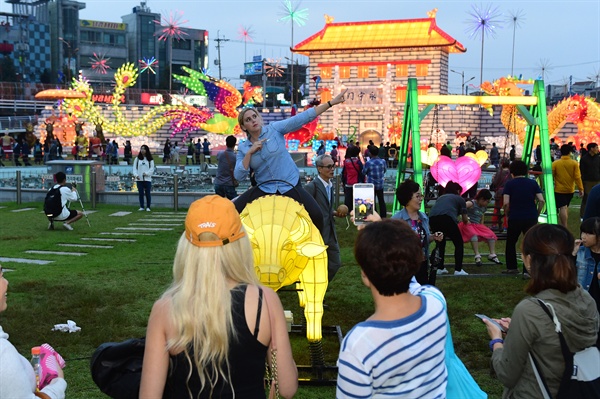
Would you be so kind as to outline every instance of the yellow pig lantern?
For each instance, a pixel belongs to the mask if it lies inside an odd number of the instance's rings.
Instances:
[[[288,197],[275,195],[271,195],[259,198],[246,206],[240,216],[245,229],[248,234],[253,250],[255,269],[261,283],[275,290],[300,281],[299,299],[307,321],[307,337],[310,342],[320,341],[322,337],[323,300],[327,287],[327,247],[324,243],[320,233],[301,204]]]

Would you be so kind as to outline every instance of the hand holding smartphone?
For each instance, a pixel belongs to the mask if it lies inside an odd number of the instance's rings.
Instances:
[[[358,183],[353,185],[353,200],[354,222],[355,225],[359,225],[367,223],[366,217],[373,214],[375,197],[374,190],[374,185],[370,183]]]
[[[506,329],[504,327],[494,320],[485,315],[481,314],[476,314],[474,315],[482,320],[487,320],[491,323],[499,328],[501,332],[506,333]]]

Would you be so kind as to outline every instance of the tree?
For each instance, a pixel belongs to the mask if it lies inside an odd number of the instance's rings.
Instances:
[[[6,55],[0,60],[0,81],[13,82],[17,82],[17,75],[16,70],[13,59],[10,56]]]

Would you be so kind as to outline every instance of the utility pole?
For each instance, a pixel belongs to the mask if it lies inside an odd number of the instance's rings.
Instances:
[[[219,76],[219,80],[223,79],[222,78],[221,71],[221,56],[220,54],[221,42],[226,42],[230,40],[225,38],[221,39],[219,33],[220,32],[218,29],[217,34],[217,39],[214,40],[217,42],[217,46],[216,46],[218,53],[218,62]]]

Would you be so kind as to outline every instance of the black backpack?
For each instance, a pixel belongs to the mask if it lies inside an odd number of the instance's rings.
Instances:
[[[145,338],[135,338],[118,343],[112,342],[104,343],[97,348],[92,357],[90,365],[92,378],[101,391],[112,398],[117,399],[138,399],[139,393],[143,360],[145,345]]]
[[[47,217],[50,219],[57,217],[61,214],[63,209],[60,188],[62,186],[55,186],[47,192],[44,203],[44,211]]]
[[[560,323],[553,308],[538,298],[537,302],[549,316],[555,325],[555,330],[558,334],[562,352],[565,363],[565,369],[562,376],[558,393],[556,399],[575,399],[600,398],[600,349],[595,346],[589,347],[575,353],[571,352],[562,333]],[[536,378],[542,392],[543,398],[551,398],[547,385],[543,376],[539,370],[539,364],[536,358],[530,352],[530,357]]]

